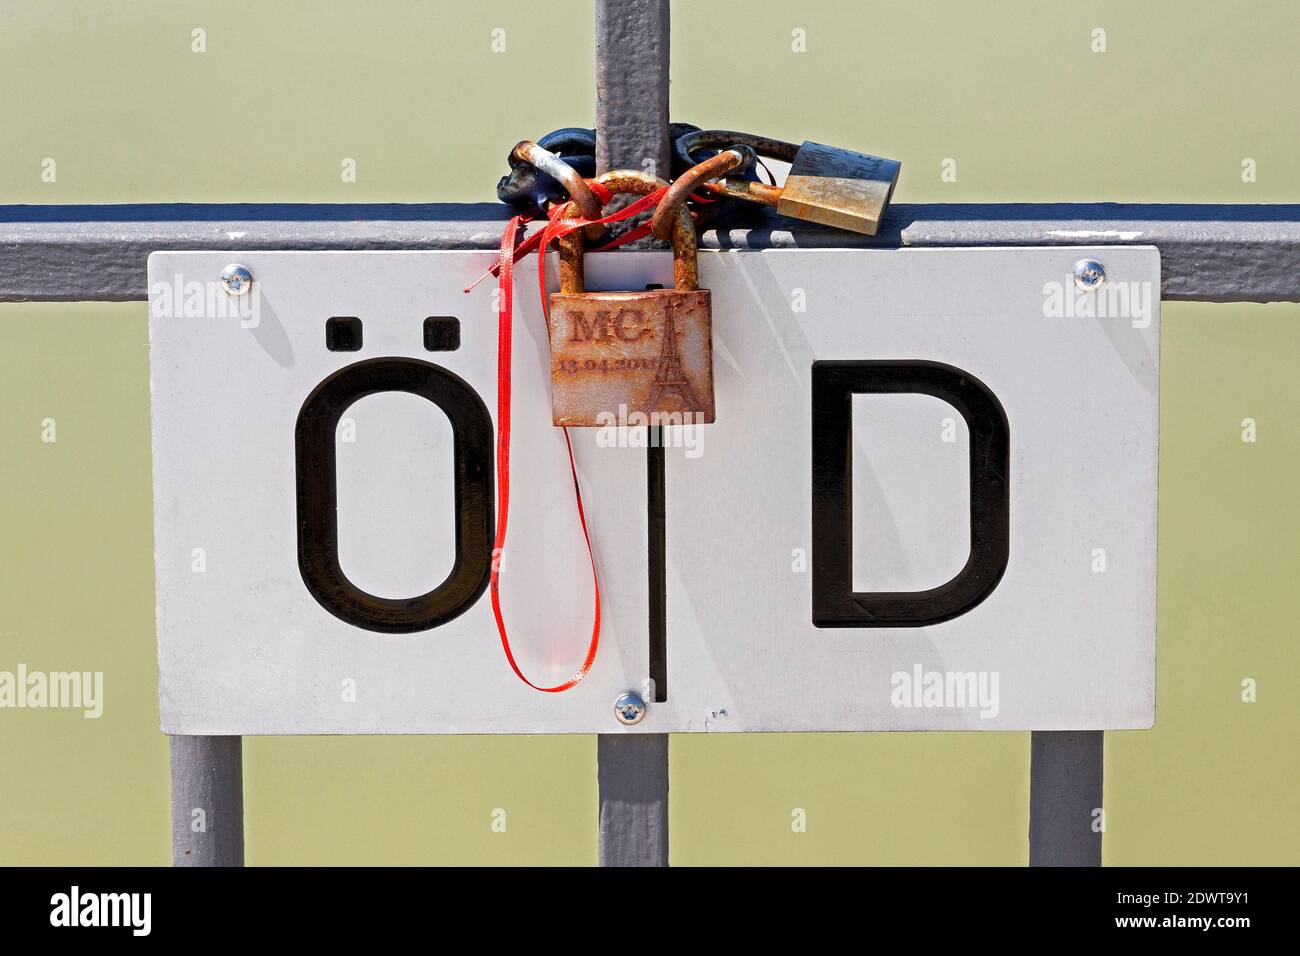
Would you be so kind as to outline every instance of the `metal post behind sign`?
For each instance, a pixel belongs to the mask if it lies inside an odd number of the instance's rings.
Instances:
[[[1104,734],[1099,731],[1085,732],[1034,732],[1031,736],[1031,758],[1029,860],[1031,866],[1100,866],[1102,862],[1102,799]]]
[[[665,175],[671,167],[668,122],[669,40],[669,0],[596,0],[597,107],[597,172],[621,168],[644,169],[646,159]],[[668,820],[668,735],[603,734],[598,736],[599,862],[601,866],[668,866]],[[649,466],[647,491],[648,529],[664,527],[663,447],[653,439],[647,452]],[[665,600],[662,543],[650,553],[649,619],[652,629],[664,618],[654,610]]]
[[[172,799],[173,866],[242,866],[244,862],[242,768],[242,738],[237,736],[172,736],[170,740]]]

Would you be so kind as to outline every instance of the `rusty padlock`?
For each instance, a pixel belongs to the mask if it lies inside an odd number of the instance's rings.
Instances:
[[[553,421],[558,426],[709,424],[714,421],[711,309],[710,291],[699,289],[694,228],[686,205],[678,205],[672,235],[675,288],[632,292],[585,292],[581,241],[560,246],[561,288],[549,298]],[[594,180],[615,193],[647,194],[667,184],[656,177],[639,171],[615,170]]]
[[[691,155],[696,149],[748,145],[760,155],[792,163],[783,188],[733,178],[706,184],[704,188],[715,193],[775,206],[778,214],[869,235],[875,235],[891,198],[902,166],[897,161],[809,141],[799,145],[743,133],[721,130],[705,130],[680,136],[674,143],[674,155],[679,174],[696,163]]]

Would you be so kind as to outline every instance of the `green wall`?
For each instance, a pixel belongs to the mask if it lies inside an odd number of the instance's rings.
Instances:
[[[592,13],[589,1],[442,3],[97,2],[13,1],[0,9],[0,86],[7,134],[0,142],[0,202],[257,201],[486,201],[515,140],[594,119]],[[731,4],[674,4],[673,117],[691,122],[839,143],[904,160],[897,200],[1297,202],[1300,126],[1295,120],[1300,7],[1292,3],[813,3],[749,2],[742,21]],[[1295,647],[1300,604],[1295,578],[1300,511],[1292,479],[1300,467],[1300,306],[1169,303],[1164,304],[1157,729],[1107,734],[1105,859],[1109,864],[1300,863],[1296,800],[1300,695]],[[158,732],[153,628],[146,310],[144,304],[0,304],[0,670],[104,670],[105,716],[50,710],[0,710],[0,863],[165,863],[170,859],[166,739]],[[676,863],[1025,863],[1029,740],[1026,733],[674,737],[672,749],[672,859]],[[247,857],[253,863],[592,863],[595,858],[595,740],[581,737],[257,739],[246,743]],[[507,809],[507,833],[491,832],[493,809]],[[791,832],[792,809],[807,811],[807,833]],[[191,52],[193,28],[206,29],[206,53]],[[1258,441],[1240,440],[1245,417],[1257,420]],[[1240,700],[1244,678],[1257,680],[1257,702]],[[341,162],[356,160],[357,182],[342,182]],[[1106,29],[1106,53],[1091,52],[1096,27]],[[41,440],[45,418],[57,421],[57,442]],[[957,181],[941,180],[943,160],[956,159]],[[1256,182],[1242,182],[1243,159],[1255,159]],[[56,181],[42,182],[43,160],[55,160]],[[496,27],[505,29],[505,52],[491,52]],[[806,53],[792,51],[793,30],[804,30]]]

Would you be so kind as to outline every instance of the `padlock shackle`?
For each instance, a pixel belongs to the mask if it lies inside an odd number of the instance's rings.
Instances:
[[[722,149],[737,145],[749,147],[760,156],[792,164],[800,148],[797,144],[743,132],[724,130],[701,130],[680,136],[673,144],[675,169],[682,174],[697,163],[691,154],[697,150],[707,148]],[[780,199],[780,187],[741,180],[724,180],[719,182],[704,182],[703,189],[712,194],[775,206]]]
[[[760,156],[792,163],[800,147],[796,144],[750,133],[722,130],[701,130],[684,134],[674,142],[674,161],[682,172],[697,163],[691,154],[699,149],[707,148],[722,149],[737,145],[749,146]]]
[[[602,214],[602,204],[579,172],[560,157],[532,141],[522,140],[514,146],[509,155],[509,162],[528,164],[556,180],[564,187],[584,218],[593,220],[600,219]],[[603,227],[596,225],[586,227],[588,238],[595,238],[601,234]]]
[[[679,203],[671,238],[674,255],[674,271],[675,289],[682,291],[698,290],[698,269],[696,237],[689,210],[684,203]],[[613,170],[596,177],[593,181],[609,190],[613,195],[626,194],[647,195],[668,186],[666,182],[651,174],[636,170]],[[585,246],[578,231],[571,234],[577,241],[560,245],[561,280],[560,291],[568,293],[584,292],[582,258]]]
[[[693,166],[679,175],[673,182],[664,198],[656,208],[652,218],[652,233],[659,239],[667,241],[670,237],[673,226],[673,208],[685,202],[700,184],[735,171],[752,169],[757,160],[757,154],[750,146],[734,145],[729,148]],[[772,190],[775,196],[770,204],[774,206],[779,199],[780,188],[764,186],[764,189]]]

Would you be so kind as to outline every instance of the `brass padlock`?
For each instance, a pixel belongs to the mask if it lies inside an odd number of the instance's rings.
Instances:
[[[557,426],[709,424],[715,420],[712,363],[711,297],[709,290],[698,289],[696,240],[689,212],[683,203],[678,209],[672,234],[675,288],[632,292],[585,292],[581,240],[560,245],[561,286],[549,299],[549,330],[551,350],[553,422]],[[595,179],[613,193],[651,193],[667,184],[656,177],[637,171],[616,170]]]
[[[782,215],[875,236],[889,203],[902,166],[897,161],[809,141],[799,145],[747,134],[720,130],[703,130],[682,135],[674,142],[675,162],[679,175],[695,164],[691,154],[698,149],[749,146],[760,155],[792,163],[783,188],[734,178],[705,184],[707,191],[775,206]]]

